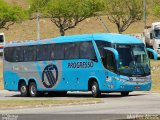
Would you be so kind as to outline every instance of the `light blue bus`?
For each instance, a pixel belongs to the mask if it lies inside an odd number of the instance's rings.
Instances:
[[[94,98],[95,97],[100,97],[101,93],[120,92],[122,96],[127,96],[129,92],[136,91],[149,91],[152,85],[150,64],[147,53],[147,50],[153,53],[155,59],[157,59],[157,54],[151,49],[145,47],[144,43],[140,40],[134,37],[128,35],[116,34],[104,34],[90,34],[67,36],[59,37],[45,40],[41,40],[29,42],[23,42],[17,43],[7,44],[4,49],[4,72],[3,70],[4,78],[4,89],[11,91],[20,91],[21,96],[28,96],[35,97],[42,93],[47,92],[50,94],[57,93],[55,94],[65,95],[69,91],[91,91]]]

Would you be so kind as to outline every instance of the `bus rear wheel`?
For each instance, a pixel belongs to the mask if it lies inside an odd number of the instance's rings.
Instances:
[[[98,83],[94,81],[92,84],[91,88],[92,96],[96,98],[100,97],[101,96],[101,92],[100,92]]]
[[[121,91],[121,96],[128,96],[129,94],[129,92],[127,91],[123,91],[122,93]]]
[[[25,82],[21,82],[19,86],[19,90],[20,92],[22,97],[27,97],[29,94],[28,87]]]
[[[37,86],[35,82],[31,82],[29,85],[29,92],[31,97],[36,97],[40,94],[39,93],[37,90]]]

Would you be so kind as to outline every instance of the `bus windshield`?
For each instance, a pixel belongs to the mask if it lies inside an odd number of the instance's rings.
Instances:
[[[116,48],[119,53],[120,61],[119,59],[118,71],[120,74],[130,76],[145,76],[150,74],[150,64],[148,58],[147,53],[145,49],[144,45],[117,45]]]
[[[155,36],[155,39],[160,39],[160,30],[158,29],[154,30],[155,35],[154,33]]]

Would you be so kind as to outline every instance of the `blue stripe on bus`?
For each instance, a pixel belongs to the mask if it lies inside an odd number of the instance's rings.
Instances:
[[[33,41],[29,42],[20,43],[6,44],[6,48],[8,46],[15,46],[28,45],[33,44],[31,45],[44,44],[59,43],[72,42],[89,41],[94,40],[92,39],[97,40],[102,40],[113,43],[131,44],[138,44],[142,43],[143,45],[143,41],[135,37],[128,35],[119,34],[107,33],[108,34],[104,33],[99,33],[101,34],[87,34],[77,35],[67,36],[63,36],[55,38],[48,39],[44,41],[44,40]]]
[[[35,62],[36,67],[40,78],[41,78],[42,74],[41,65],[40,67],[39,62]]]

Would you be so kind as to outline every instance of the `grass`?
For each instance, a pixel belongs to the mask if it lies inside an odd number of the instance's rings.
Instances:
[[[42,107],[46,106],[49,107],[47,106],[62,105],[68,105],[73,104],[71,105],[83,104],[87,104],[85,103],[89,104],[87,103],[92,104],[102,102],[100,99],[83,99],[79,100],[0,100],[0,109],[7,108],[11,108],[26,107]]]
[[[160,60],[154,61],[155,60],[151,60],[152,71],[151,75],[152,73],[152,80],[153,82],[152,87],[152,91],[160,91],[160,76],[159,78],[160,74]]]
[[[151,66],[152,70],[151,68],[152,71],[151,75],[152,73],[152,80],[153,82],[152,87],[152,91],[160,91],[160,76],[159,78],[160,70],[160,60],[154,61],[155,60],[151,60]],[[3,73],[2,62],[0,62],[0,74],[1,72],[0,77],[0,90],[4,89],[3,88]]]

